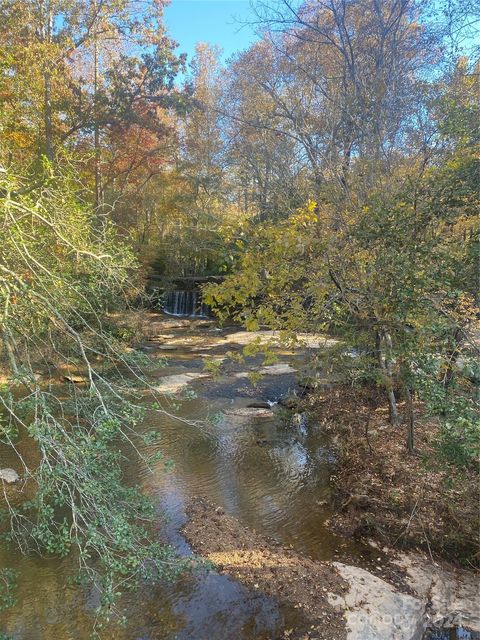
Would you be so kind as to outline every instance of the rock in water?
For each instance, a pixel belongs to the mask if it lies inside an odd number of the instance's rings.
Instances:
[[[235,409],[231,409],[224,412],[226,415],[233,416],[240,418],[249,419],[273,419],[275,415],[271,409],[253,408],[237,408]]]
[[[18,474],[14,469],[8,468],[3,468],[5,469],[0,469],[0,479],[7,483],[8,484],[13,484],[19,481],[20,479],[19,475]]]
[[[246,408],[261,409],[267,409],[267,410],[271,409],[271,405],[269,402],[265,401],[256,401],[249,403]]]
[[[87,376],[75,375],[63,375],[61,378],[63,382],[70,384],[86,384],[89,382],[89,378]]]

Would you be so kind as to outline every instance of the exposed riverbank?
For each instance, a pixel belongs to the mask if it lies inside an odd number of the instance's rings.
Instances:
[[[276,336],[268,332],[248,333],[236,327],[219,328],[214,321],[183,319],[148,313],[115,319],[123,334],[132,337],[132,356],[149,355],[148,389],[135,388],[136,397],[150,404],[152,387],[162,410],[149,410],[138,428],[139,433],[157,431],[162,435],[157,442],[135,442],[141,457],[125,452],[124,481],[147,494],[158,508],[158,533],[160,541],[170,543],[181,556],[193,553],[179,531],[186,521],[185,510],[192,496],[201,493],[249,527],[320,558],[330,558],[337,548],[358,555],[363,547],[331,533],[322,525],[331,511],[327,503],[330,492],[331,455],[323,435],[303,424],[291,424],[281,407],[269,405],[295,388],[297,375],[307,361],[304,350],[275,349],[278,360],[265,366],[261,355],[252,355],[243,361],[230,357],[241,352],[253,339],[270,340]],[[177,584],[142,585],[138,593],[124,594],[119,611],[126,616],[126,625],[109,625],[100,636],[105,640],[270,640],[281,636],[285,630],[295,629],[303,618],[300,611],[222,574],[201,572],[183,576]],[[95,589],[83,589],[68,582],[76,568],[74,557],[42,559],[32,555],[24,556],[13,548],[0,552],[0,567],[11,567],[19,573],[15,605],[0,614],[0,632],[15,640],[89,640],[100,596]],[[53,366],[41,382],[62,395],[89,383],[82,369]],[[35,467],[36,445],[21,433],[17,446],[30,466]],[[23,475],[14,450],[0,446],[0,468],[13,468]],[[23,481],[4,487],[9,499],[23,499]],[[261,367],[263,375],[254,387],[249,377]],[[249,407],[259,401],[267,405],[268,409]],[[166,469],[165,461],[173,462],[173,469]]]
[[[408,453],[406,446],[407,428],[405,423],[395,428],[388,423],[388,407],[381,392],[367,389],[361,390],[337,386],[325,393],[319,392],[309,396],[304,405],[324,432],[330,435],[337,454],[337,467],[332,477],[335,511],[327,523],[333,530],[348,537],[363,538],[375,538],[381,545],[386,544],[402,549],[420,549],[433,559],[445,559],[471,569],[478,569],[480,560],[479,533],[480,512],[478,474],[462,474],[452,465],[435,463],[438,458],[435,453],[439,430],[437,422],[424,416],[422,405],[416,404],[415,449],[413,454]]]
[[[295,628],[284,630],[282,638],[332,640],[420,640],[428,628],[438,628],[437,638],[452,638],[448,631],[442,637],[440,629],[457,627],[465,627],[462,638],[475,639],[480,637],[480,616],[478,612],[478,582],[472,574],[439,567],[418,554],[404,555],[389,549],[386,556],[379,551],[377,571],[382,577],[363,568],[338,562],[319,562],[264,537],[250,530],[205,499],[197,498],[191,501],[187,510],[188,520],[183,530],[186,539],[198,554],[210,561],[217,572],[236,579],[246,586],[300,611],[303,617]]]
[[[313,394],[302,400],[302,408],[286,406],[307,371],[310,355],[305,349],[326,350],[336,342],[323,336],[305,336],[308,347],[286,349],[278,344],[274,349],[278,361],[265,365],[261,354],[237,358],[252,340],[270,341],[276,337],[270,332],[247,333],[235,327],[219,328],[214,321],[170,318],[157,313],[136,317],[135,347],[150,356],[149,381],[168,413],[148,412],[140,431],[160,430],[159,443],[138,445],[142,456],[149,459],[161,452],[160,461],[147,465],[135,458],[125,460],[125,481],[140,488],[158,505],[159,535],[184,556],[194,551],[212,561],[217,571],[184,576],[178,584],[149,585],[125,598],[126,626],[103,630],[105,640],[266,640],[294,638],[409,640],[418,636],[396,635],[397,627],[384,628],[382,620],[407,608],[413,627],[401,620],[401,627],[416,633],[425,627],[426,594],[432,583],[454,584],[442,574],[433,578],[434,564],[419,557],[422,568],[417,579],[405,564],[398,564],[395,550],[379,549],[332,531],[336,517],[351,513],[333,498],[339,491],[342,432],[333,424],[347,424],[346,415],[356,413],[332,387],[325,397],[332,406],[313,405]],[[14,566],[19,572],[18,603],[0,617],[0,630],[16,640],[89,639],[98,593],[62,587],[71,570],[70,558],[45,560],[13,554],[0,558],[4,566]],[[454,623],[467,625],[466,615],[476,608],[458,586],[450,586],[447,595],[437,593],[436,615],[441,616],[458,609],[464,612]],[[80,370],[58,371],[57,382],[83,384]],[[16,467],[16,459],[0,448],[0,467]],[[34,453],[34,444],[25,439],[18,443],[25,454]],[[6,488],[10,495],[23,489],[21,483]],[[175,463],[172,472],[165,469],[164,460]],[[252,384],[252,375],[261,370],[263,376]],[[413,586],[414,581],[422,584],[419,594]],[[310,420],[301,412],[310,411]],[[332,424],[321,417],[331,416]],[[208,499],[195,501],[200,494]]]
[[[280,600],[290,607],[297,609],[300,615],[296,628],[285,630],[281,637],[296,639],[316,638],[326,640],[345,640],[347,636],[343,615],[329,603],[328,593],[345,593],[349,587],[330,563],[316,562],[310,558],[263,536],[241,525],[238,520],[225,514],[223,509],[202,498],[191,500],[187,510],[188,521],[182,531],[186,539],[195,551],[214,565],[216,571],[234,578],[250,588]]]

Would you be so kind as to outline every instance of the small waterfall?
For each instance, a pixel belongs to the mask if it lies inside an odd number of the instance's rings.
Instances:
[[[165,295],[163,309],[167,314],[178,316],[189,316],[208,317],[212,315],[209,306],[202,302],[199,291],[195,290],[176,290],[169,292]]]

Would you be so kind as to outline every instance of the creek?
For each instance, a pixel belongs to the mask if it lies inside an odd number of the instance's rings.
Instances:
[[[167,409],[187,422],[150,412],[141,427],[146,430],[156,429],[161,432],[160,441],[154,445],[144,445],[144,453],[149,454],[159,449],[175,467],[168,473],[161,462],[151,470],[134,458],[124,469],[127,482],[140,485],[159,508],[159,534],[184,555],[192,553],[179,531],[185,522],[185,507],[192,496],[204,496],[249,527],[320,560],[368,555],[368,549],[354,542],[335,536],[324,525],[329,515],[330,477],[334,460],[328,444],[317,428],[300,417],[274,406],[272,412],[250,410],[247,405],[257,402],[274,402],[296,387],[296,375],[306,364],[306,349],[293,352],[278,351],[278,362],[263,369],[263,378],[254,387],[248,377],[250,371],[259,369],[259,356],[240,364],[227,358],[227,352],[238,351],[255,336],[235,329],[220,330],[214,322],[197,319],[182,320],[152,315],[154,325],[153,337],[141,347],[154,358],[165,360],[167,365],[154,370],[154,382],[164,396]],[[185,575],[178,583],[142,587],[133,595],[126,595],[122,604],[128,623],[103,630],[102,637],[120,640],[260,640],[278,637],[282,629],[295,626],[298,614],[267,597],[253,592],[231,579],[213,572]],[[0,631],[15,640],[86,640],[90,637],[98,595],[94,587],[86,591],[68,583],[72,560],[49,559],[2,552],[0,566],[11,566],[20,573],[15,606],[0,614]],[[224,363],[218,378],[204,372],[206,359]],[[0,452],[0,466],[11,466],[13,462]]]

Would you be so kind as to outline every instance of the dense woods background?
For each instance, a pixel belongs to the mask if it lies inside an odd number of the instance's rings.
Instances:
[[[234,318],[252,329],[266,326],[283,331],[288,339],[301,330],[336,334],[357,357],[338,361],[350,385],[375,385],[387,396],[393,429],[400,424],[399,398],[405,404],[409,428],[405,447],[415,452],[414,399],[440,424],[437,452],[442,464],[474,474],[479,451],[479,273],[480,95],[478,33],[480,6],[477,0],[329,0],[293,5],[287,1],[257,4],[258,41],[223,65],[219,51],[200,43],[193,61],[178,55],[163,25],[161,0],[0,0],[0,328],[4,370],[10,381],[2,387],[1,440],[13,448],[21,428],[38,442],[39,467],[24,470],[38,489],[26,506],[8,505],[12,541],[66,555],[74,546],[86,571],[104,582],[106,609],[112,604],[118,583],[144,572],[146,558],[155,558],[159,572],[172,572],[165,550],[153,547],[138,519],[154,518],[143,498],[120,484],[119,460],[109,445],[119,437],[129,440],[141,413],[125,392],[122,382],[105,375],[98,362],[107,360],[117,372],[128,368],[141,378],[141,356],[123,351],[124,337],[111,318],[138,297],[143,277],[153,272],[167,276],[225,274],[223,284],[206,286],[204,296],[220,318]],[[67,411],[38,381],[38,371],[73,364],[83,366],[90,383],[85,395],[75,390]]]

